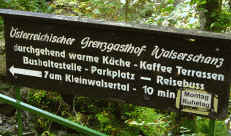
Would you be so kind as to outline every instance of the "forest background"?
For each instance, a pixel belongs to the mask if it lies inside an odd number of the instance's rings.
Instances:
[[[108,21],[129,22],[144,24],[149,24],[157,26],[164,26],[185,29],[197,29],[222,33],[231,34],[231,2],[228,0],[0,0],[0,8],[7,8],[28,11],[58,14],[72,16],[77,16],[103,20]],[[189,115],[182,115],[180,122],[176,123],[175,118],[176,114],[162,111],[151,108],[137,106],[129,104],[116,102],[108,100],[102,100],[85,97],[75,97],[71,100],[65,96],[50,91],[27,89],[22,94],[24,101],[37,107],[59,115],[76,122],[104,133],[111,136],[172,136],[176,127],[180,126],[180,136],[207,136],[209,129],[209,119],[197,116]],[[62,131],[64,135],[73,135],[84,136],[84,135],[65,128],[49,120],[30,114],[32,119],[33,127],[32,131],[38,135],[47,136],[53,136],[58,135],[58,131]],[[223,121],[216,121],[216,136],[229,136],[227,129]],[[5,55],[3,32],[3,20],[0,20],[0,38],[1,42],[0,51],[1,56]],[[0,80],[4,80],[4,66],[0,65]],[[2,131],[0,135],[5,136],[14,135],[14,132]],[[15,87],[0,82],[0,89],[2,85],[9,90]]]

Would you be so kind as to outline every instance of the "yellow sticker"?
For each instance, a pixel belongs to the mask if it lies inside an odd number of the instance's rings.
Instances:
[[[212,105],[212,95],[206,92],[206,91],[190,89],[184,89],[186,90],[182,90],[181,99],[181,105],[186,106],[194,107],[196,108],[200,108],[211,109]]]
[[[176,103],[176,108],[182,110],[180,111],[186,112],[198,114],[203,115],[209,115],[209,114],[211,111],[211,109],[214,109],[214,112],[218,112],[218,95],[215,95],[213,99],[211,94],[204,90],[199,90],[191,88],[186,88],[183,90],[178,90],[177,94]]]

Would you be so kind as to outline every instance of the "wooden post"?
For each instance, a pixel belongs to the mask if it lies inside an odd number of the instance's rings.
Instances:
[[[176,112],[175,115],[175,123],[176,125],[174,129],[173,130],[173,135],[176,136],[180,136],[180,123],[181,117],[180,112]]]
[[[209,136],[215,136],[215,120],[210,119],[209,124]]]

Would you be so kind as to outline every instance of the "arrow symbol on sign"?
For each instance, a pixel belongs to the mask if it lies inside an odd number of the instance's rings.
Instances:
[[[13,64],[9,69],[10,73],[14,76],[16,74],[30,76],[36,77],[40,77],[41,79],[42,75],[42,72],[40,71],[25,69],[19,68],[15,68]]]

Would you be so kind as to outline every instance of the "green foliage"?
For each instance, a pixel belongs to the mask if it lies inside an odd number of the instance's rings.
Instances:
[[[121,5],[120,4],[119,0],[109,0],[111,1],[105,0],[91,0],[81,1],[83,2],[76,0],[65,0],[67,1],[60,0],[56,0],[50,5],[55,9],[55,13],[57,14],[61,14],[78,16],[82,16],[94,18],[102,18],[106,20],[120,20],[118,17],[120,16],[120,12],[122,11],[119,10]]]
[[[146,23],[151,24],[163,26],[170,26],[178,28],[191,29],[195,29],[200,27],[199,20],[199,16],[196,10],[196,5],[191,5],[190,3],[191,1],[189,0],[187,0],[175,5],[174,1],[164,1],[159,4],[159,5],[154,7],[155,12],[153,12],[152,16],[147,19],[146,22]]]
[[[138,135],[141,133],[148,136],[171,136],[173,131],[177,126],[176,122],[174,121],[176,117],[175,114],[164,113],[155,110],[151,108],[136,106],[129,104],[123,104],[115,102],[103,100],[96,99],[92,99],[85,97],[77,97],[73,100],[72,109],[64,103],[62,97],[58,94],[54,92],[49,92],[41,90],[31,90],[28,94],[27,98],[27,102],[33,105],[62,116],[81,124],[97,130],[107,134],[111,136],[131,136]],[[180,136],[206,136],[209,130],[208,125],[209,120],[201,117],[193,118],[182,115],[180,125],[181,126],[180,130],[181,134]],[[53,136],[52,130],[52,126],[56,126],[55,128],[66,130],[67,129],[54,123],[46,119],[42,118],[38,116],[35,116],[36,129],[43,135]],[[216,136],[228,136],[227,131],[223,121],[217,121],[216,130]]]
[[[96,117],[99,123],[100,130],[107,133],[108,135],[110,132],[111,131],[115,131],[116,129],[117,128],[113,128],[112,124],[115,122],[112,122],[116,120],[114,116],[109,112],[103,111],[105,112],[103,112],[96,114]]]
[[[121,128],[121,126],[126,126],[121,119],[120,120],[121,116],[120,110],[122,109],[118,103],[106,101],[104,100],[98,100],[92,99],[85,97],[76,97],[73,104],[75,115],[68,119],[71,119],[75,121],[84,125],[87,125],[92,128],[96,129],[109,135],[113,135],[114,136],[119,135],[123,135],[123,133],[128,133],[128,128]]]
[[[4,8],[13,9],[29,11],[40,12],[50,13],[52,12],[52,8],[50,7],[46,1],[47,0],[0,0],[0,8]]]
[[[65,103],[63,101],[61,96],[55,92],[50,92],[42,90],[31,90],[28,94],[27,98],[27,102],[32,105],[37,106],[43,109],[46,109],[50,111],[54,111],[58,108],[56,107],[62,107],[66,108],[67,107]]]
[[[50,6],[49,5],[46,1],[47,0],[0,0],[0,8],[12,9],[19,10],[30,11],[39,12],[48,13],[52,13],[53,11],[52,7]],[[0,17],[0,31],[3,31],[3,21]]]
[[[165,119],[169,117],[170,116],[163,114],[157,113],[154,109],[143,107],[136,107],[134,111],[125,113],[126,114],[127,114],[129,119],[125,122],[130,126],[134,126],[144,133],[146,135],[153,136],[166,135],[164,134],[168,133],[169,123],[167,119]]]
[[[229,1],[223,0],[223,4],[222,5],[221,0],[215,1],[197,0],[191,0],[191,5],[195,4],[198,10],[198,11],[203,12],[205,15],[206,22],[204,23],[206,24],[205,29],[208,30],[216,32],[224,32],[229,31],[229,29],[231,25],[231,16],[230,7],[227,7]],[[217,6],[212,6],[215,5]]]
[[[216,16],[216,21],[212,23],[211,22],[210,29],[215,31],[218,32],[230,32],[231,24],[231,13],[229,8],[224,8],[224,10],[220,11],[222,12],[212,14],[215,18]]]
[[[154,12],[153,7],[155,3],[149,0],[136,0],[135,2],[131,0],[127,0],[128,4],[122,3],[121,0],[86,0],[82,1],[76,0],[64,0],[66,1],[60,0],[55,0],[51,5],[55,10],[56,15],[57,14],[62,14],[76,16],[80,16],[94,18],[113,21],[121,21],[144,22],[144,19],[150,16]]]
[[[208,2],[205,0],[191,0],[190,4],[192,5],[196,4],[199,8],[200,7],[206,4]]]
[[[1,16],[0,19],[0,31],[3,32],[3,20]],[[2,37],[3,33],[0,34],[0,39],[2,39],[3,35]]]
[[[55,114],[60,115],[64,117],[69,117],[70,107],[63,101],[62,96],[55,92],[50,92],[42,90],[30,90],[28,94],[26,99],[27,103],[28,103],[34,106],[50,112]],[[52,126],[53,122],[47,119],[35,115],[34,117],[34,121],[36,125],[36,129],[40,132],[42,132],[46,130],[49,130]]]
[[[7,131],[5,132],[0,132],[0,135],[3,136],[12,136],[14,134],[12,133]]]
[[[195,120],[196,125],[195,123],[197,129],[196,132],[195,130],[196,134],[201,134],[203,136],[203,135],[206,136],[208,134],[209,130],[209,119],[200,117],[197,117],[196,122]],[[230,133],[229,135],[226,127],[224,121],[216,121],[215,132],[215,136],[230,136]]]

